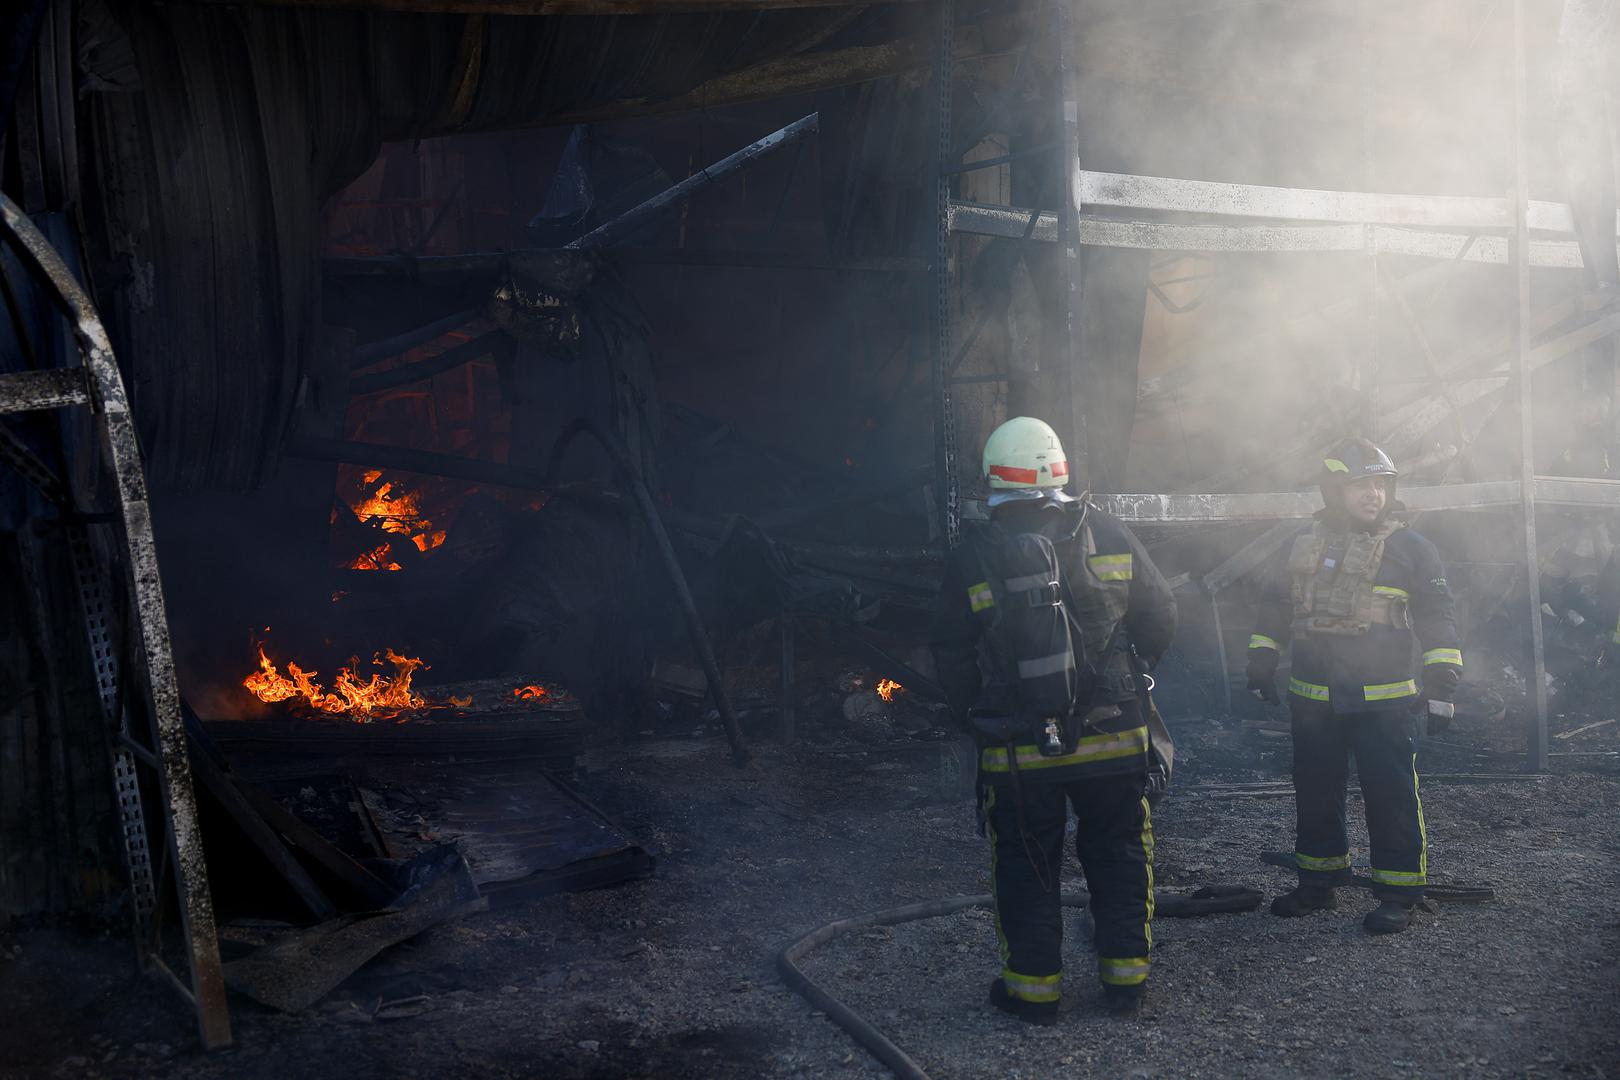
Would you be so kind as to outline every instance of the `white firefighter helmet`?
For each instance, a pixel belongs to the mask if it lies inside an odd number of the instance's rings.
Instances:
[[[1028,416],[1011,418],[996,428],[986,441],[983,456],[983,473],[991,492],[986,504],[992,507],[1013,501],[1042,499],[1063,502],[1073,501],[1062,489],[1069,479],[1066,455],[1055,431],[1044,421]]]

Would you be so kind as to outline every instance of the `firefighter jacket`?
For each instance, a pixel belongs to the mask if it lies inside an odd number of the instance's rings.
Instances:
[[[1028,516],[1026,531],[1039,531],[1052,539],[1077,610],[1076,620],[1090,640],[1076,643],[1090,654],[1104,649],[1112,638],[1112,654],[1101,662],[1085,665],[1100,671],[1097,717],[1084,731],[1073,754],[1043,758],[1034,744],[1016,746],[1018,770],[1063,782],[1082,774],[1108,775],[1146,768],[1149,735],[1141,714],[1135,707],[1118,708],[1119,703],[1135,704],[1135,692],[1125,651],[1132,646],[1151,668],[1169,647],[1178,623],[1176,605],[1169,586],[1134,535],[1120,522],[1095,508],[1076,503],[1065,509],[1012,504],[999,511],[997,520],[1013,526]],[[988,587],[978,577],[978,563],[969,544],[962,544],[947,557],[939,609],[929,635],[940,686],[945,690],[953,722],[965,731],[970,707],[998,699],[998,676],[980,644],[993,613]],[[982,749],[980,767],[991,777],[1010,772],[1006,746]],[[1111,614],[1099,619],[1099,608]],[[1076,529],[1084,512],[1084,526]]]
[[[1287,690],[1295,697],[1330,705],[1336,714],[1411,709],[1420,692],[1419,668],[1449,698],[1462,666],[1453,600],[1436,547],[1427,539],[1390,518],[1369,529],[1347,527],[1319,514],[1318,520],[1295,536],[1261,571],[1259,616],[1248,648],[1282,651],[1292,641],[1292,668]]]

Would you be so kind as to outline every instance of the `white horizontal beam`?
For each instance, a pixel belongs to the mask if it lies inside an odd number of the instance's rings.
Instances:
[[[1081,170],[1077,175],[1078,199],[1081,206],[1285,220],[1454,229],[1512,229],[1515,225],[1513,203],[1506,197],[1492,197],[1374,193],[1213,182]],[[1573,233],[1572,219],[1568,205],[1531,200],[1528,223],[1533,230]]]
[[[1191,224],[1113,220],[1084,216],[1079,227],[1081,243],[1092,246],[1191,252],[1272,253],[1325,252],[1404,255],[1481,264],[1506,265],[1510,247],[1505,237],[1365,224]],[[1053,242],[1058,236],[1056,214],[1042,210],[1033,230],[1027,232],[1030,209],[955,201],[950,208],[951,229],[955,232]],[[1531,240],[1531,265],[1555,269],[1579,269],[1584,264],[1575,241]]]

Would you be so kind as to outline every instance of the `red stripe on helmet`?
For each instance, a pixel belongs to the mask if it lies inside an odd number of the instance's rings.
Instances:
[[[1067,461],[1058,461],[1051,463],[1050,468],[1051,474],[1055,477],[1064,477],[1068,475]]]
[[[1018,484],[1035,485],[1038,479],[1036,470],[1019,468],[1001,465],[992,465],[989,470],[990,476],[1004,480],[1010,483]]]

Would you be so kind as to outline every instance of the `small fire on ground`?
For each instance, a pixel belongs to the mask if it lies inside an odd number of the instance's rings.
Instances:
[[[385,663],[393,667],[393,673],[374,672],[365,680],[357,672],[362,666],[356,657],[339,670],[330,689],[316,679],[320,672],[306,669],[290,659],[285,662],[286,676],[259,645],[259,669],[246,676],[240,684],[262,702],[272,704],[282,703],[359,723],[388,719],[404,722],[406,713],[432,709],[468,709],[474,704],[472,695],[430,698],[411,685],[416,672],[431,668],[422,658],[402,656],[390,648],[372,657],[371,666],[381,669]],[[528,684],[511,690],[515,700],[538,701],[555,697],[552,690],[541,684]]]
[[[904,687],[896,681],[886,678],[881,678],[876,687],[876,691],[884,702],[892,701],[896,692],[904,693]]]

